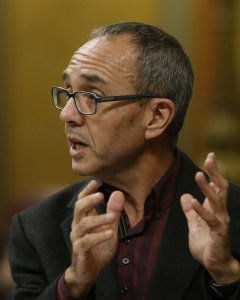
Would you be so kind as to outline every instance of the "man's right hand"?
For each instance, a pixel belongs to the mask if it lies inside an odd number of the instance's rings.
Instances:
[[[84,297],[89,293],[99,274],[104,267],[114,256],[117,248],[118,240],[118,227],[119,219],[124,203],[124,196],[122,192],[118,191],[113,192],[110,197],[107,204],[107,209],[105,214],[98,215],[95,209],[95,207],[105,200],[102,193],[97,192],[98,185],[97,181],[93,180],[80,192],[75,207],[71,234],[70,236],[72,244],[72,261],[71,266],[65,271],[65,282],[70,294],[77,298]]]

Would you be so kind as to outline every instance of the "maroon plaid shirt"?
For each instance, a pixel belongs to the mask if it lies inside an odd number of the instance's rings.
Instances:
[[[121,289],[122,299],[127,300],[137,299],[141,300],[145,299],[148,284],[152,271],[158,250],[160,246],[164,230],[168,217],[172,203],[175,197],[177,185],[180,176],[181,162],[181,154],[179,150],[175,159],[169,169],[160,180],[153,188],[145,202],[144,218],[131,229],[127,214],[123,211],[120,219],[119,232],[119,239],[120,238],[118,250],[115,258],[117,265],[118,276]],[[57,300],[78,300],[69,296],[62,276],[58,283],[57,292]],[[109,194],[108,187],[103,187],[105,190],[104,195]]]

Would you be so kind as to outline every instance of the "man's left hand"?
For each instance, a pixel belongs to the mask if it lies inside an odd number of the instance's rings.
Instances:
[[[207,270],[215,282],[219,284],[228,284],[240,280],[240,263],[232,255],[229,240],[229,229],[230,219],[227,208],[228,182],[218,171],[215,155],[214,153],[209,153],[206,159],[204,165],[210,177],[210,181],[208,181],[202,172],[198,172],[195,177],[196,182],[206,198],[205,199],[203,205],[201,204],[189,194],[182,195],[181,199],[181,203],[183,210],[188,222],[189,232],[189,244],[191,253]]]

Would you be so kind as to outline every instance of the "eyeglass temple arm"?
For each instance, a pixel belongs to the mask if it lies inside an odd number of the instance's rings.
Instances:
[[[116,96],[102,97],[96,98],[96,102],[105,102],[110,101],[127,100],[143,99],[146,98],[163,98],[159,95],[153,94],[139,94],[134,95],[126,95]]]

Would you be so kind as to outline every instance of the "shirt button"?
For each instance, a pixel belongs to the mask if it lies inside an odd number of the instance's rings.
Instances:
[[[126,265],[129,264],[130,260],[126,257],[122,259],[122,263]]]
[[[130,244],[131,240],[129,239],[125,239],[124,242],[126,244]]]
[[[125,286],[126,287],[121,287],[120,291],[122,295],[124,295],[128,292],[128,288]]]

